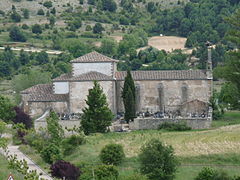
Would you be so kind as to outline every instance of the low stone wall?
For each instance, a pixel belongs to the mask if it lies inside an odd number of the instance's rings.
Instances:
[[[59,124],[61,125],[64,130],[65,135],[68,135],[72,133],[70,132],[69,132],[64,128],[67,127],[69,129],[75,127],[73,126],[79,127],[80,125],[80,120],[59,120]],[[35,121],[34,124],[35,129],[38,133],[40,127],[45,128],[47,128],[47,122],[44,120],[37,120],[39,121]]]
[[[134,122],[129,122],[129,128],[132,130],[136,130],[153,129],[157,129],[159,125],[165,122],[177,123],[180,122],[185,121],[189,127],[190,127],[193,129],[206,129],[211,127],[211,122],[212,122],[211,118],[201,118],[183,119],[172,119],[166,118],[168,119],[160,118],[138,118],[134,119]]]

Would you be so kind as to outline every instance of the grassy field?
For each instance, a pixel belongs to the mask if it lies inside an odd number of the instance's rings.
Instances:
[[[11,174],[12,174],[15,180],[23,180],[23,176],[15,171],[15,170],[10,169],[9,170],[7,161],[0,153],[0,179],[3,180],[7,180],[7,179],[10,173]]]
[[[89,165],[89,167],[100,163],[98,156],[101,150],[106,144],[113,143],[117,143],[123,145],[126,156],[124,163],[119,167],[119,171],[122,178],[127,175],[131,174],[139,169],[139,163],[137,157],[140,151],[141,146],[152,138],[156,138],[173,147],[178,158],[181,164],[176,175],[176,180],[193,179],[201,169],[203,166],[210,166],[216,169],[222,169],[232,175],[240,175],[240,151],[239,153],[240,145],[240,112],[227,112],[222,120],[216,121],[213,122],[214,128],[207,130],[195,130],[183,132],[171,132],[154,130],[136,131],[125,133],[118,133],[96,134],[86,137],[87,143],[78,147],[73,154],[65,157],[64,159],[78,165],[83,163]],[[24,146],[20,148],[41,166],[45,168],[49,168],[41,159],[30,147]],[[230,124],[236,124],[234,125],[228,125]]]

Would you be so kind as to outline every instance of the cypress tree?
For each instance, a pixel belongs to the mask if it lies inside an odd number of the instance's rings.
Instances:
[[[89,106],[83,109],[83,114],[81,122],[81,127],[86,135],[90,134],[91,133],[101,132],[102,133],[106,132],[107,128],[107,127],[111,125],[111,121],[113,117],[113,115],[110,109],[109,109],[105,94],[104,94],[102,89],[97,81],[94,81],[94,86],[93,88],[89,90],[89,94],[87,97],[86,104]]]
[[[131,121],[129,120],[133,121],[136,116],[136,111],[135,106],[136,108],[136,102],[135,87],[134,82],[131,75],[130,71],[127,71],[127,76],[125,77],[123,91],[122,90],[122,95],[125,111],[125,117],[124,117],[127,122]]]

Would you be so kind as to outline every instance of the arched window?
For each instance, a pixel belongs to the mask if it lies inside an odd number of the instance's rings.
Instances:
[[[164,110],[164,86],[161,82],[158,86],[159,100],[159,108],[160,112],[163,112]]]
[[[182,98],[181,96],[182,100],[182,104],[183,103],[188,101],[188,85],[185,83],[184,83],[181,88],[182,94]]]

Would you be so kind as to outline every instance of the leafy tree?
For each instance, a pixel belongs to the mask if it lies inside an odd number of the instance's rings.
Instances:
[[[111,12],[115,12],[117,8],[117,5],[115,1],[113,0],[102,0],[102,6],[103,10],[106,10]]]
[[[116,144],[109,144],[107,145],[101,150],[100,155],[99,154],[101,160],[104,164],[111,165],[117,165],[121,164],[125,156],[122,145]]]
[[[10,36],[11,40],[16,41],[24,42],[28,39],[26,37],[20,29],[16,26],[12,26],[9,33],[9,38]]]
[[[46,1],[43,3],[43,7],[44,6],[48,8],[51,8],[52,6],[52,2],[50,1]]]
[[[45,15],[45,14],[43,9],[39,9],[37,13],[37,15]]]
[[[85,134],[87,134],[99,132],[103,133],[107,131],[107,127],[111,125],[111,121],[113,117],[113,115],[111,111],[108,106],[106,96],[103,92],[102,88],[101,88],[99,83],[96,81],[94,81],[94,85],[92,89],[89,90],[89,94],[87,97],[86,103],[88,107],[84,108],[83,110],[83,114],[81,122],[81,126]]]
[[[33,122],[29,115],[25,113],[22,109],[16,106],[14,108],[16,115],[13,119],[13,121],[15,124],[22,123],[25,125],[25,128],[29,129],[33,127]]]
[[[28,9],[24,9],[23,12],[23,16],[25,19],[29,19],[29,10]]]
[[[20,74],[16,76],[12,79],[12,86],[15,92],[16,91],[18,93],[23,90],[28,88],[37,84],[42,84],[51,82],[51,77],[49,73],[38,71],[40,70],[30,70],[25,74]]]
[[[39,34],[43,33],[42,32],[42,29],[40,25],[38,24],[34,24],[32,27],[32,33]]]
[[[58,160],[58,161],[51,165],[50,170],[50,172],[52,176],[60,179],[73,180],[77,180],[79,177],[81,173],[79,169],[79,168],[76,167],[72,164],[68,162],[62,160]]]
[[[204,167],[199,173],[195,179],[196,180],[233,180],[236,179],[231,177],[224,171],[218,170],[218,171],[213,169],[209,167]]]
[[[19,14],[14,10],[11,15],[11,19],[15,22],[20,22],[21,20],[21,15]]]
[[[104,31],[104,29],[102,25],[100,24],[102,23],[96,23],[93,28],[93,33],[98,34],[102,34],[102,31]]]
[[[63,138],[64,134],[64,132],[60,124],[58,123],[59,119],[59,118],[55,112],[51,111],[50,114],[50,116],[46,119],[47,123],[47,129],[49,134],[51,138],[51,142],[57,145],[59,145],[61,142]]]
[[[170,180],[174,179],[178,163],[175,156],[174,155],[173,148],[170,146],[164,146],[163,143],[156,139],[152,139],[146,144],[141,148],[141,152],[139,156],[140,162],[140,167],[141,173],[146,175],[149,179],[156,180]]]
[[[42,51],[36,55],[36,58],[35,58],[39,65],[40,64],[41,66],[41,64],[45,64],[49,62],[49,58],[48,54],[44,51]]]
[[[98,180],[113,179],[118,179],[119,174],[117,168],[112,165],[101,165],[97,166],[94,170],[94,174],[95,172],[96,177]]]
[[[229,18],[227,18],[227,22],[232,26],[232,28],[228,33],[228,37],[227,35],[228,40],[235,44],[235,45],[237,49],[229,52],[227,57],[226,60],[225,65],[226,66],[222,67],[222,72],[220,76],[221,77],[225,78],[226,80],[230,81],[234,84],[235,84],[239,91],[240,91],[240,80],[239,82],[240,76],[240,60],[239,62],[240,56],[240,49],[239,51],[240,45],[240,35],[239,37],[240,31],[240,25],[239,21],[240,15],[240,9],[238,9],[234,15]]]
[[[131,73],[130,71],[127,71],[127,74],[124,81],[124,85],[122,93],[123,103],[124,103],[125,115],[124,117],[127,122],[131,121],[129,120],[133,121],[133,120],[136,116],[136,111],[135,106],[136,108],[136,103],[135,99],[136,99],[135,91],[135,87],[134,82],[132,78]]]
[[[108,39],[104,39],[101,44],[100,51],[101,53],[108,56],[112,56],[116,55],[117,51],[117,44],[114,40]]]
[[[19,56],[18,61],[19,59],[19,62],[23,65],[28,64],[30,60],[30,58],[28,54],[29,53],[27,53],[22,50],[21,49]]]
[[[153,2],[148,2],[147,7],[146,7],[148,12],[152,13],[156,10],[155,3]]]
[[[4,77],[12,75],[11,74],[11,70],[10,63],[4,61],[0,61],[0,77]]]
[[[47,144],[47,145],[43,147],[42,152],[41,150],[40,154],[44,161],[50,164],[54,163],[55,161],[63,159],[62,158],[61,151],[59,146],[53,143],[51,143]]]
[[[0,96],[0,119],[6,122],[11,121],[15,116],[16,115],[14,111],[13,110],[13,105],[8,98],[1,95]]]
[[[49,23],[51,27],[52,25],[52,28],[55,24],[56,20],[54,16],[50,16],[49,19]]]

